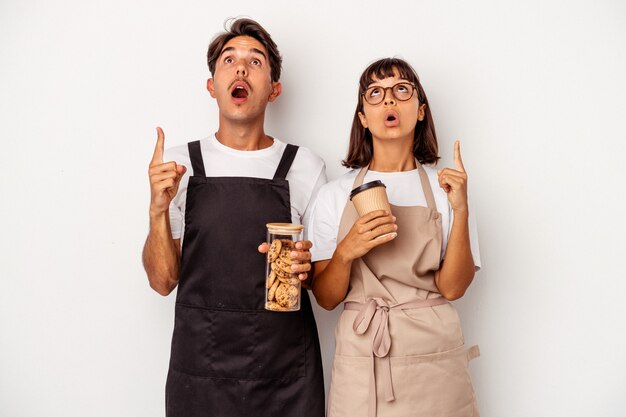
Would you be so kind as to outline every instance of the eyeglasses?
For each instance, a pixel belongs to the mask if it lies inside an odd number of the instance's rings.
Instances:
[[[402,82],[389,87],[373,86],[368,88],[362,95],[370,105],[376,105],[381,103],[386,95],[387,90],[390,89],[393,97],[399,101],[405,101],[409,100],[417,89],[413,84]],[[418,93],[418,100],[419,98],[419,91]]]

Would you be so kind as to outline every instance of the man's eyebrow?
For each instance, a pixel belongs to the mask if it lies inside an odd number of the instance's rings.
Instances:
[[[267,59],[267,57],[265,53],[257,48],[250,48],[249,52],[257,53],[261,55],[266,59]],[[233,47],[226,47],[221,51],[220,56],[227,52],[230,52],[235,50],[235,48]]]
[[[251,51],[257,53],[261,55],[266,59],[267,59],[266,54],[262,51],[256,48],[251,48]]]
[[[232,47],[228,47],[221,50],[223,51],[220,52],[220,56],[226,52],[232,51],[235,49]]]

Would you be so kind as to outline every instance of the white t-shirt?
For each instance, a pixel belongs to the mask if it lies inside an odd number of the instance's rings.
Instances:
[[[276,139],[270,147],[254,151],[241,151],[223,145],[213,135],[200,140],[205,172],[207,177],[249,177],[269,179],[273,178],[287,144]],[[306,148],[300,147],[286,177],[289,184],[292,222],[298,224],[306,224],[310,212],[309,205],[322,185],[326,183],[325,165],[322,159]],[[185,166],[187,170],[182,179],[177,194],[170,204],[169,213],[172,235],[173,239],[182,239],[185,227],[184,222],[188,181],[193,172],[187,144],[167,149],[164,153],[164,162],[174,161]]]
[[[337,179],[328,183],[321,188],[313,205],[307,227],[309,231],[309,238],[313,244],[311,251],[312,255],[312,261],[327,260],[331,258],[337,246],[337,235],[341,218],[355,179],[360,169],[353,169]],[[364,179],[363,183],[379,180],[385,184],[390,203],[399,206],[427,206],[426,198],[422,189],[419,171],[415,169],[410,171],[394,172],[378,172],[369,170]],[[436,170],[433,166],[423,165],[429,179],[433,192],[437,210],[442,216],[442,235],[443,241],[441,259],[444,258],[453,218],[453,211],[448,203],[447,195],[439,185]],[[472,209],[470,204],[469,217],[469,224],[470,244],[476,270],[480,269],[481,265],[477,232]]]

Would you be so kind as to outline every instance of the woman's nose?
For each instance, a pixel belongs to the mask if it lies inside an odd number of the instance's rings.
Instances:
[[[388,89],[385,89],[384,104],[385,105],[389,105],[396,104],[395,98],[391,89],[390,88],[386,88]]]

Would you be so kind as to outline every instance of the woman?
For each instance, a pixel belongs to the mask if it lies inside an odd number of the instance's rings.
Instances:
[[[402,59],[388,58],[373,63],[362,74],[359,85],[359,97],[354,117],[348,154],[343,164],[353,170],[321,188],[311,215],[309,234],[313,243],[312,256],[315,262],[313,292],[319,304],[330,311],[344,301],[344,309],[336,328],[336,349],[328,407],[328,416],[477,416],[478,412],[467,366],[469,360],[478,355],[478,347],[465,348],[458,315],[449,301],[463,296],[480,264],[476,234],[470,221],[466,184],[467,176],[461,160],[459,142],[455,143],[455,167],[436,171],[433,167],[439,158],[437,140],[428,101],[414,69]],[[392,213],[381,210],[369,213],[359,218],[349,196],[351,189],[371,180],[381,180],[386,186]]]

